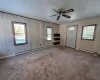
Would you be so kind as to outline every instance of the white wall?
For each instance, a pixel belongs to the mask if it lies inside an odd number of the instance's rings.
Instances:
[[[66,40],[66,33],[67,35],[66,28],[67,26],[76,25],[78,25],[77,37],[76,48],[76,49],[80,49],[93,52],[97,52],[100,53],[100,17],[96,17],[94,18],[83,20],[78,21],[69,23],[61,24],[60,27],[61,41],[61,45],[64,46],[65,46],[67,38]],[[96,32],[95,39],[94,41],[82,40],[81,40],[82,26],[88,25],[92,25],[90,24],[97,24],[96,28]]]
[[[38,48],[52,45],[54,43],[50,41],[47,41],[46,38],[46,28],[48,27],[52,27],[53,29],[53,33],[59,33],[59,25],[50,23],[43,22],[41,21],[37,21],[35,20],[22,17],[8,14],[4,13],[0,13],[0,58],[3,57],[13,55],[15,55],[16,52],[16,54],[23,51],[24,51]],[[27,24],[27,32],[28,44],[24,45],[14,46],[13,38],[12,29],[12,25],[11,21],[22,22]],[[41,43],[41,47],[40,45]]]

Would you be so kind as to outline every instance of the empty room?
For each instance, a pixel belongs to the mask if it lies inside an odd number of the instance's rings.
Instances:
[[[100,0],[0,0],[0,80],[100,80]]]

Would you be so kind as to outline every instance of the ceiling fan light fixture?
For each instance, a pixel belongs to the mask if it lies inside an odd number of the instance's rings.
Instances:
[[[57,22],[60,18],[61,15],[62,16],[69,19],[72,17],[64,14],[72,12],[75,10],[73,9],[71,9],[65,10],[61,8],[57,10],[55,9],[52,10],[55,11],[57,14],[50,16],[52,17],[53,16],[57,16],[57,20]],[[56,15],[60,15],[58,16]]]

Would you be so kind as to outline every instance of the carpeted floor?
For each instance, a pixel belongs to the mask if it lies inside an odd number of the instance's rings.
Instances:
[[[73,49],[62,47],[63,48],[57,47],[54,47],[50,48],[38,51],[25,54],[10,58],[6,59],[0,60],[0,80],[100,80],[100,58],[98,57],[94,57],[92,54],[83,52],[81,51],[77,51]]]

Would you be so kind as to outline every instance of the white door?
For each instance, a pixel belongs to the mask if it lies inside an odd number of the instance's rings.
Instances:
[[[77,30],[77,26],[70,26],[68,27],[67,28],[67,37],[66,46],[73,48],[76,48],[76,40]]]

